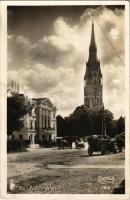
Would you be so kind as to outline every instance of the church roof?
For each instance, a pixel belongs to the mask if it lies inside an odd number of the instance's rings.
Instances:
[[[46,98],[34,98],[31,100],[36,101],[36,104],[39,105],[43,105],[51,107],[56,110],[56,107],[54,106],[49,98],[45,97]]]

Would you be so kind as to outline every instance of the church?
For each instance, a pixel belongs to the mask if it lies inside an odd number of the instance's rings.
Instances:
[[[103,94],[102,90],[103,88],[103,84],[102,79],[103,79],[101,70],[100,66],[100,62],[97,56],[97,48],[95,39],[94,24],[92,21],[91,39],[89,49],[89,55],[88,60],[86,63],[86,70],[84,78],[84,106],[87,111],[94,111],[92,112],[100,111],[102,108],[103,110]]]

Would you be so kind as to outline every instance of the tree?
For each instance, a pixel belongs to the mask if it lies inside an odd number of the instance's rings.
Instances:
[[[102,127],[101,129],[100,127],[100,131],[101,133],[103,132],[104,134],[106,130],[106,134],[111,137],[114,137],[115,135],[115,126],[113,114],[112,112],[108,110],[103,109],[97,113],[98,115],[98,123],[100,123]]]
[[[116,128],[116,130],[117,134],[121,133],[125,131],[125,118],[121,116],[117,121]]]
[[[63,136],[64,134],[65,126],[65,122],[64,118],[60,115],[58,115],[57,118],[57,135],[59,136]]]
[[[109,110],[105,110],[103,109],[99,111],[93,112],[95,111],[87,111],[83,105],[78,107],[77,107],[74,112],[67,117],[63,118],[60,115],[60,119],[59,117],[57,123],[58,131],[60,126],[60,131],[62,134],[62,136],[76,136],[81,137],[95,134],[97,135],[101,135],[104,131],[105,133],[105,126],[106,128],[106,134],[107,134],[112,137],[116,136],[115,135],[115,123],[113,119],[113,114]]]
[[[23,129],[24,123],[23,125],[23,120],[21,120],[22,117],[28,113],[30,114],[32,109],[32,105],[29,100],[28,98],[23,95],[19,94],[13,94],[12,96],[7,98],[7,131],[8,135],[10,135],[14,132],[13,131],[17,130],[19,131],[22,127]]]

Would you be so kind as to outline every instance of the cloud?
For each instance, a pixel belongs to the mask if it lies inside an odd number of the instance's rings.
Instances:
[[[109,110],[110,109],[116,116],[123,115],[124,115],[124,108],[123,103],[125,100],[125,76],[124,67],[120,66],[112,65],[108,65],[104,67],[104,71],[103,84],[104,82],[103,88],[104,100],[105,104]]]
[[[62,68],[61,67],[56,69],[48,68],[45,66],[41,64],[34,64],[32,68],[27,71],[28,73],[22,75],[24,79],[24,76],[26,80],[26,84],[33,92],[37,91],[37,93],[43,93],[43,96],[45,92],[49,92],[50,90],[54,90],[59,84],[62,79],[64,84],[68,84],[69,86],[69,82],[73,80],[73,70],[71,69],[65,70]],[[71,77],[70,75],[71,73]]]
[[[16,36],[14,35],[8,35],[8,64],[9,70],[12,70],[17,69],[22,67],[24,68],[26,61],[27,59],[28,61],[28,56],[30,48],[31,43],[28,39],[21,35]]]
[[[98,51],[98,57],[101,61],[101,69],[103,74],[104,88],[104,103],[107,108],[114,112],[115,116],[118,116],[124,112],[121,97],[125,95],[124,90],[124,37],[124,28],[122,27],[124,23],[124,11],[116,9],[114,10],[107,9],[106,7],[99,7],[90,11],[90,9],[86,9],[84,13],[80,17],[79,21],[73,25],[69,23],[69,20],[60,16],[55,20],[53,22],[52,30],[50,30],[51,34],[42,36],[39,40],[34,41],[22,35],[13,35],[15,34],[8,35],[8,79],[19,79],[23,88],[26,88],[31,96],[49,97],[56,105],[60,114],[67,115],[71,113],[78,105],[83,104],[83,79],[88,57],[91,32],[91,24],[92,20],[91,13],[92,12],[94,16],[95,34]]]

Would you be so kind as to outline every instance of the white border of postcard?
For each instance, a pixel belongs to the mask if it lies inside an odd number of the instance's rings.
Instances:
[[[72,200],[86,199],[90,200],[95,198],[101,200],[101,199],[106,200],[126,200],[130,199],[130,172],[129,174],[130,168],[130,144],[129,123],[130,119],[129,118],[129,100],[130,102],[129,95],[129,2],[125,1],[68,1],[64,1],[59,1],[1,1],[0,4],[0,132],[1,150],[0,148],[1,158],[1,183],[0,181],[1,187],[1,198],[5,199],[33,199],[37,198],[37,200],[41,199],[48,200],[61,199],[66,200],[69,198]],[[6,105],[6,101],[7,93],[6,95],[7,87],[7,6],[12,6],[18,5],[21,6],[28,6],[30,5],[37,6],[52,5],[50,6],[61,5],[125,5],[125,64],[126,68],[125,72],[125,76],[126,92],[124,106],[125,104],[126,116],[126,142],[125,163],[125,176],[126,192],[124,195],[120,194],[121,195],[111,194],[7,194],[7,165],[6,138],[6,126],[7,124],[6,120],[7,114]]]

